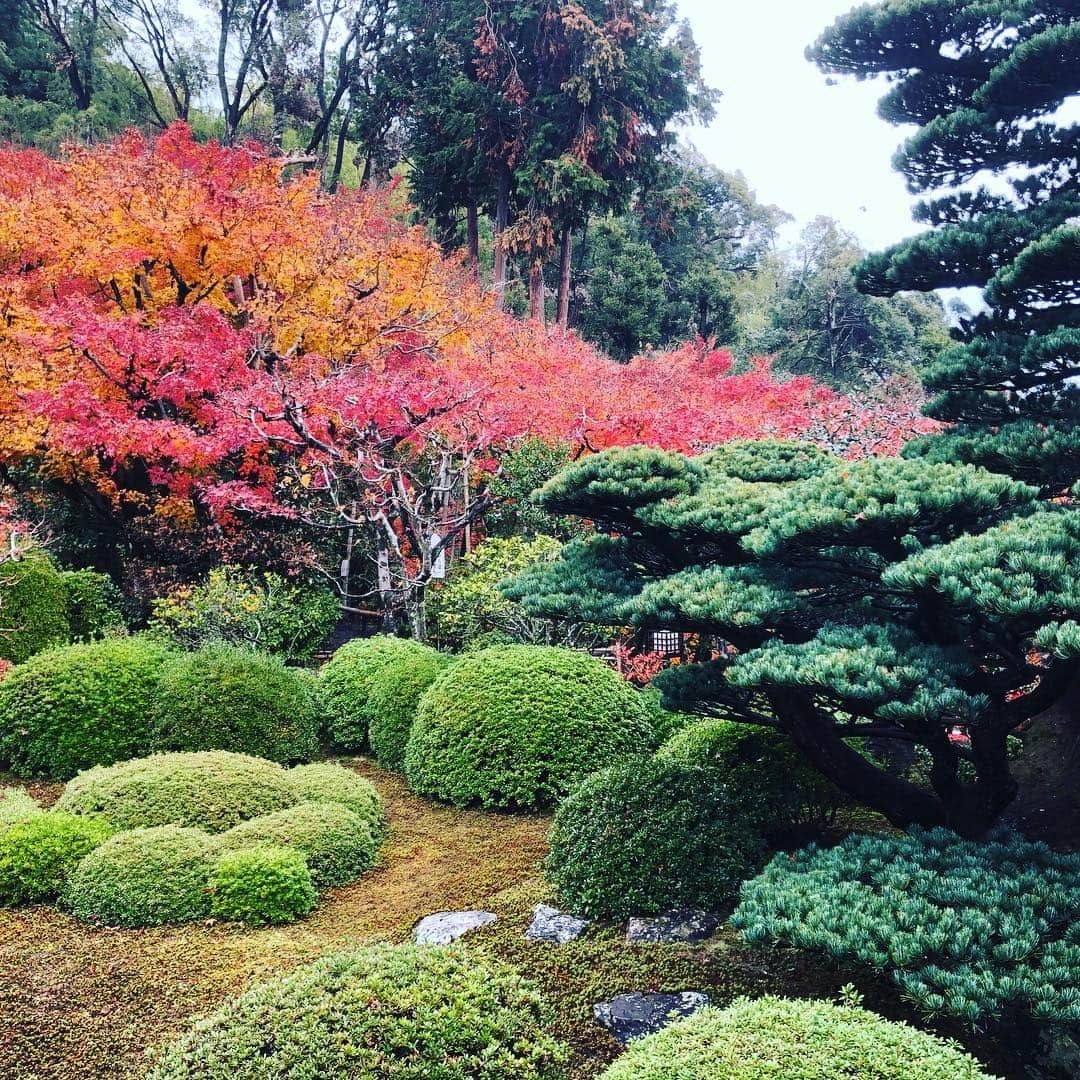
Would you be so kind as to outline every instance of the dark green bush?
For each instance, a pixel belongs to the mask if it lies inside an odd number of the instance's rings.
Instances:
[[[84,769],[146,754],[150,736],[150,714],[158,696],[162,669],[172,653],[163,646],[138,636],[73,645],[38,654],[9,673],[0,683],[0,756],[17,776],[65,779]]]
[[[319,717],[315,701],[305,680],[279,659],[239,647],[220,645],[177,656],[163,671],[153,721],[153,741],[156,749],[189,751],[227,750],[285,763],[309,760],[318,752]]]
[[[273,762],[223,751],[153,755],[83,772],[68,783],[57,804],[57,808],[78,814],[102,814],[116,826],[125,829],[171,824],[199,828],[209,832],[222,832],[243,821],[293,805],[297,800],[284,769]]]
[[[60,812],[38,812],[21,821],[0,825],[0,906],[47,902],[55,898],[69,875],[82,858],[111,836],[112,828],[103,819],[77,816]]]
[[[304,855],[316,887],[344,885],[358,878],[376,862],[378,843],[366,821],[346,807],[335,803],[305,802],[240,824],[221,836],[222,850],[233,850],[266,844],[294,848]]]
[[[405,771],[413,790],[460,804],[478,803],[488,807],[542,807],[554,804],[578,780],[603,765],[640,751],[650,744],[650,725],[639,694],[603,663],[584,653],[549,647],[517,645],[497,646],[463,657],[437,679],[422,698],[406,750]]]
[[[423,655],[425,647],[414,641],[380,635],[350,641],[337,650],[320,672],[320,699],[333,742],[346,752],[359,752],[367,747],[369,728],[373,718],[370,700],[375,675],[385,667],[401,663],[414,656]]]
[[[381,840],[385,829],[384,812],[381,798],[371,783],[348,768],[328,762],[318,762],[294,767],[285,773],[286,783],[295,801],[338,803],[356,813],[369,827],[376,840]]]
[[[403,767],[405,750],[420,699],[439,674],[444,670],[450,661],[450,657],[424,645],[395,662],[383,666],[374,673],[370,683],[369,706],[370,716],[369,739],[372,752],[384,767],[398,771]]]
[[[242,921],[252,925],[277,925],[295,921],[312,911],[317,901],[317,893],[303,855],[295,849],[269,846],[262,846],[223,852],[216,860],[210,875],[211,913],[218,918]]]
[[[845,799],[839,789],[812,767],[786,736],[767,728],[719,719],[699,720],[676,731],[658,751],[658,756],[678,764],[717,769],[732,798],[740,802],[752,820],[767,832],[798,824],[827,825]]]
[[[692,724],[701,722],[702,718],[691,714],[671,711],[661,707],[661,692],[653,686],[646,686],[638,690],[652,725],[653,733],[651,745],[657,749],[678,732]]]
[[[75,571],[62,571],[60,575],[65,593],[67,618],[69,623],[71,640],[81,642],[99,639],[110,632],[123,630],[124,624],[121,609],[123,598],[120,591],[108,575],[84,569]]]
[[[970,1055],[952,1043],[901,1023],[892,1022],[864,1009],[821,1001],[791,1000],[767,997],[756,1000],[740,999],[725,1009],[705,1008],[655,1034],[636,1041],[602,1075],[601,1080],[885,1080],[993,1080]]]
[[[780,941],[800,948],[822,950],[833,959],[858,961],[891,975],[907,996],[929,1015],[948,1014],[987,1026],[1008,1015],[1011,1023],[1026,1016],[1037,1023],[1075,1023],[1080,1020],[1080,854],[1063,855],[1014,835],[1002,834],[983,841],[966,841],[943,829],[928,831],[914,829],[906,836],[851,836],[827,851],[812,846],[796,853],[776,856],[760,875],[745,884],[732,923],[750,941]]]
[[[185,922],[209,916],[210,910],[209,875],[215,853],[215,838],[199,830],[166,825],[158,827],[121,832],[110,838],[82,859],[69,878],[62,896],[65,905],[81,920],[109,926],[133,927]]]
[[[67,598],[61,574],[43,553],[33,551],[20,558],[9,561],[0,566],[0,658],[19,664],[48,647],[63,644],[70,640],[71,628],[67,613]]]
[[[577,912],[593,916],[621,917],[687,907],[715,910],[736,893],[742,880],[758,866],[764,849],[761,833],[717,779],[714,770],[684,767],[655,758],[641,758],[612,766],[584,779],[559,806],[552,826],[546,871],[563,904]]]
[[[269,1080],[302,1076],[333,1080],[564,1080],[567,1050],[545,1032],[546,1010],[536,990],[506,965],[476,961],[461,949],[376,945],[331,956],[250,989],[226,1003],[156,1055],[148,1080]]]

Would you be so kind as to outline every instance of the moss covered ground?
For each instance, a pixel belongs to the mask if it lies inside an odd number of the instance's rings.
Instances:
[[[146,1049],[184,1028],[189,1020],[251,982],[349,944],[377,939],[404,941],[416,919],[437,910],[483,908],[497,912],[499,924],[468,937],[468,948],[514,962],[543,987],[554,1008],[557,1033],[573,1046],[572,1080],[594,1078],[619,1047],[592,1019],[592,1003],[629,990],[706,989],[720,1005],[745,992],[831,997],[850,981],[865,995],[865,1005],[895,1019],[915,1019],[887,984],[789,950],[751,949],[726,931],[702,946],[629,946],[615,928],[594,927],[580,941],[562,946],[523,940],[534,904],[551,898],[541,874],[548,818],[448,808],[412,795],[399,778],[361,759],[349,763],[376,784],[387,806],[390,830],[380,866],[354,885],[326,891],[313,915],[292,926],[255,930],[214,923],[126,931],[89,927],[47,906],[0,911],[0,1080],[78,1080],[143,1076]],[[960,1039],[992,1069],[1011,1080],[1022,1075],[1018,1066],[1002,1058],[994,1045],[958,1029],[938,1029]],[[32,785],[34,793],[46,802],[58,795],[58,786]]]

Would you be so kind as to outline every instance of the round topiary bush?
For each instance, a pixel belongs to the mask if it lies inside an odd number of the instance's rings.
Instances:
[[[110,764],[145,754],[149,750],[150,715],[158,695],[162,669],[172,654],[166,647],[144,638],[132,637],[73,645],[42,652],[13,670],[0,684],[0,756],[17,776],[46,776],[64,780],[91,766]]]
[[[19,558],[4,563],[0,577],[0,658],[19,664],[47,648],[70,641],[71,629],[67,612],[67,598],[62,575],[41,551],[32,551]]]
[[[405,750],[421,696],[451,661],[450,657],[426,646],[419,646],[416,650],[392,663],[384,665],[374,672],[370,680],[369,709],[370,714],[369,739],[371,750],[385,768],[400,771],[404,764]]]
[[[994,1080],[975,1060],[955,1044],[901,1023],[892,1022],[861,1008],[816,1001],[767,997],[756,1000],[740,999],[724,1010],[707,1007],[653,1035],[635,1041],[602,1075],[601,1080],[761,1080],[766,1077],[793,1080]]]
[[[335,1080],[564,1080],[567,1051],[545,1031],[546,1011],[537,991],[508,966],[475,960],[461,949],[376,945],[337,954],[252,988],[232,999],[157,1054],[147,1080],[261,1080],[305,1076]]]
[[[305,680],[277,658],[240,647],[216,645],[178,656],[163,671],[153,726],[154,747],[163,750],[227,750],[285,763],[310,760],[318,751],[319,718],[316,703]]]
[[[554,804],[579,780],[602,765],[641,751],[649,743],[651,727],[638,693],[603,663],[584,653],[552,647],[512,645],[492,647],[463,657],[436,680],[422,698],[406,750],[405,771],[413,790],[459,804],[477,803],[487,807],[542,807]]]
[[[215,838],[199,830],[170,825],[120,832],[89,853],[74,870],[62,895],[63,902],[79,919],[109,926],[134,927],[184,922],[208,916],[210,912],[209,875],[215,853]]]
[[[242,921],[252,925],[277,925],[295,921],[312,911],[317,901],[317,893],[304,857],[297,849],[269,846],[261,846],[223,852],[215,862],[210,875],[211,913],[218,918]]]
[[[831,822],[844,799],[843,793],[830,781],[812,767],[786,736],[763,727],[717,719],[699,720],[676,731],[657,752],[658,757],[681,765],[717,769],[732,797],[738,799],[752,819],[767,832],[802,823],[824,825]]]
[[[316,887],[343,885],[355,880],[375,864],[378,843],[367,823],[359,816],[344,806],[334,803],[303,802],[289,808],[244,822],[221,836],[222,850],[233,850],[266,844],[297,849],[304,855]]]
[[[620,763],[592,775],[578,785],[557,809],[551,833],[546,875],[556,887],[560,900],[573,910],[592,916],[621,917],[686,907],[714,910],[735,894],[742,880],[755,869],[764,849],[761,834],[711,770],[685,767],[653,758]]]
[[[336,803],[346,807],[365,821],[376,840],[381,840],[385,830],[385,819],[382,801],[373,784],[346,767],[328,762],[317,762],[312,764],[297,766],[287,771],[285,775],[287,785],[296,802],[302,801]]]
[[[380,635],[350,641],[336,651],[320,672],[320,694],[322,709],[327,721],[333,742],[346,752],[359,752],[367,747],[369,729],[374,716],[370,701],[375,675],[385,667],[402,663],[418,655],[423,655],[426,647],[414,641]]]
[[[222,832],[246,820],[291,806],[297,801],[284,769],[275,763],[250,756],[222,751],[153,755],[83,772],[69,782],[57,803],[57,808],[79,814],[102,814],[118,828],[129,829],[171,824],[199,828],[212,833]]]
[[[60,812],[37,812],[23,820],[0,826],[0,906],[47,902],[55,898],[69,875],[82,858],[106,840],[113,833],[110,826],[104,819],[77,816]]]

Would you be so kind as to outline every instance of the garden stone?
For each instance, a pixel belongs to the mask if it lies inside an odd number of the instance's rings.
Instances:
[[[419,920],[414,928],[414,940],[419,944],[445,945],[480,927],[493,924],[497,921],[496,915],[485,911],[474,910],[470,911],[453,912],[447,911],[434,913]]]
[[[564,944],[577,939],[590,924],[590,920],[563,913],[549,905],[539,904],[535,908],[532,922],[526,932],[525,937],[530,940],[548,941]]]
[[[597,1022],[610,1031],[619,1042],[625,1044],[631,1040],[657,1032],[676,1020],[689,1016],[709,1003],[709,997],[702,992],[686,991],[678,993],[634,992],[618,995],[609,1001],[595,1004],[593,1010]]]
[[[701,941],[713,935],[721,924],[720,916],[699,910],[681,909],[650,918],[635,917],[629,920],[626,940],[631,943],[681,943]]]

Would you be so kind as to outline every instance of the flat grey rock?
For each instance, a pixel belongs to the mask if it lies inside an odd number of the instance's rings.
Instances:
[[[709,1003],[708,995],[700,992],[687,991],[678,993],[634,992],[618,995],[609,1001],[595,1004],[593,1008],[595,1020],[612,1033],[617,1040],[624,1044],[633,1039],[657,1032],[677,1020],[690,1015]]]
[[[590,920],[563,913],[549,905],[539,904],[535,908],[532,922],[526,932],[525,937],[530,940],[547,941],[565,944],[578,938],[590,924]]]
[[[629,919],[626,940],[631,943],[684,943],[701,941],[713,935],[722,923],[720,917],[712,913],[689,909],[681,909],[658,916],[646,918],[638,917]]]
[[[457,912],[438,912],[427,916],[419,920],[414,927],[413,935],[416,943],[423,944],[446,945],[477,928],[493,924],[497,921],[496,915],[490,912],[474,910]]]

